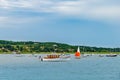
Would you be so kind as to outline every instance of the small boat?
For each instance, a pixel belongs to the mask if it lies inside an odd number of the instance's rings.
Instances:
[[[104,55],[99,55],[99,57],[104,57]]]
[[[14,51],[13,54],[15,57],[22,57],[25,56],[21,54],[20,51],[16,52],[18,51]]]
[[[75,57],[76,59],[80,59],[80,55],[81,57],[79,46],[76,53],[75,52]]]
[[[106,55],[106,57],[116,57],[118,55],[116,54],[110,54]]]
[[[23,57],[25,55],[17,54],[16,53],[16,57]]]
[[[56,54],[49,54],[51,55],[47,55],[46,57],[41,58],[41,55],[39,59],[42,61],[53,62],[62,62],[70,60],[70,55],[60,54],[62,55]]]

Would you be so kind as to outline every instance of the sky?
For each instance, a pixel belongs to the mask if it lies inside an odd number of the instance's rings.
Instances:
[[[120,4],[120,0],[0,0],[0,40],[4,40],[23,41],[29,41],[50,42],[55,42],[64,43],[72,45],[96,46],[99,47],[120,47]]]

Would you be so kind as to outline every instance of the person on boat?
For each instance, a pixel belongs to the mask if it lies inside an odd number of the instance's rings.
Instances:
[[[42,62],[43,60],[43,59],[40,55],[39,58]]]
[[[39,56],[39,59],[41,59],[41,56]]]

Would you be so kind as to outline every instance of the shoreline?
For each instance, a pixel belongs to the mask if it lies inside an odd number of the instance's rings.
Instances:
[[[120,52],[81,52],[81,56],[83,54],[120,54]],[[19,54],[52,54],[54,52],[46,52],[34,53],[26,52],[21,53]],[[12,52],[0,52],[0,54],[15,54]],[[58,54],[76,54],[74,53],[69,53],[65,52],[67,53],[55,53]]]

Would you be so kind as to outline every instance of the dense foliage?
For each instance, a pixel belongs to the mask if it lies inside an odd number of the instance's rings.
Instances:
[[[72,53],[76,52],[78,46],[75,46],[66,44],[51,42],[39,42],[25,41],[27,42],[23,41],[16,42],[14,41],[10,41],[0,40],[0,53],[6,53],[4,52],[9,53],[10,53],[14,51],[24,53],[33,53],[48,52],[55,52],[62,53],[60,52],[64,53],[66,52],[68,53]],[[79,46],[82,53],[83,52],[120,52],[120,48],[106,48],[98,47],[100,48],[96,47],[83,46]]]

